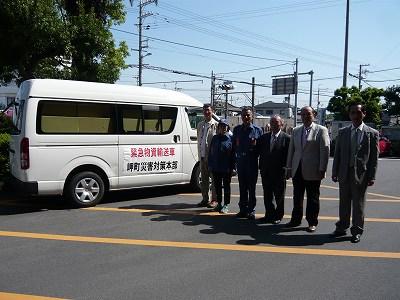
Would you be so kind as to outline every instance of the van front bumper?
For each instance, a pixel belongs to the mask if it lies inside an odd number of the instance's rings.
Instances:
[[[11,191],[12,191],[20,195],[32,196],[38,194],[38,183],[36,182],[24,182],[14,177],[12,177],[10,181],[10,185]]]

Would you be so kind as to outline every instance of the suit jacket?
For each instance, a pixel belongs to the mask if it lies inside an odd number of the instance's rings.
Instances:
[[[281,131],[275,143],[274,147],[271,152],[270,148],[271,136],[272,132],[269,132],[261,136],[259,140],[258,147],[258,151],[260,155],[259,160],[259,168],[262,176],[267,176],[272,178],[281,179],[285,179],[285,172],[284,167],[286,166],[286,162],[290,141],[290,137],[286,132]]]
[[[378,131],[364,124],[362,132],[362,138],[356,152],[354,165],[356,181],[360,183],[364,181],[375,180],[379,152],[378,148],[379,146]],[[351,157],[351,125],[339,130],[338,136],[336,140],[334,159],[332,169],[332,177],[338,177],[339,182],[345,182],[347,180]]]
[[[205,155],[205,159],[208,159],[209,150],[210,144],[211,146],[211,141],[214,135],[216,134],[217,122],[212,118],[210,122],[211,122],[211,126],[210,126],[205,134],[207,135],[206,140]],[[200,145],[203,131],[205,130],[205,124],[206,124],[205,120],[203,120],[198,123],[197,130],[197,137],[198,157],[199,161],[200,159],[201,152]]]
[[[293,129],[292,136],[289,147],[286,167],[290,170],[292,176],[294,177],[301,161],[303,179],[308,180],[321,180],[321,172],[326,172],[329,156],[329,150],[330,144],[327,127],[312,123],[310,131],[306,142],[303,148],[302,143],[304,125],[300,125]]]

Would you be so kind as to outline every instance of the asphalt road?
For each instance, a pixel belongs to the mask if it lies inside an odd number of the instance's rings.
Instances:
[[[280,225],[270,225],[244,220],[237,220],[231,215],[221,215],[196,206],[201,194],[193,194],[184,187],[153,188],[110,193],[104,203],[89,209],[69,209],[59,197],[24,199],[4,194],[0,196],[0,299],[32,299],[31,295],[75,299],[400,299],[400,269],[400,160],[384,159],[379,162],[376,185],[368,189],[365,232],[360,243],[351,244],[348,237],[332,239],[327,236],[333,231],[338,212],[338,186],[328,178],[322,182],[320,222],[317,231],[311,234],[305,231],[306,222],[299,228],[287,229]],[[237,212],[238,192],[237,178],[233,178],[231,213]],[[258,218],[264,214],[261,179],[257,187],[258,203],[257,208]],[[291,209],[292,186],[288,183],[285,213],[287,222]]]

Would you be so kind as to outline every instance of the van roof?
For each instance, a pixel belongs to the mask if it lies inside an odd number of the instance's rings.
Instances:
[[[17,97],[19,99],[27,99],[28,97],[43,98],[68,99],[91,100],[110,102],[123,102],[130,103],[135,102],[149,104],[172,104],[180,106],[201,107],[203,104],[199,101],[185,94],[165,89],[124,85],[91,82],[53,79],[31,79],[23,82],[20,87]]]

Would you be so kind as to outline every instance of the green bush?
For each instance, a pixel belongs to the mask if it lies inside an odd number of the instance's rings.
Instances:
[[[9,145],[10,135],[6,133],[0,133],[0,181],[4,181],[8,176],[9,178]]]
[[[3,115],[0,115],[0,181],[4,181],[8,179],[10,175],[9,164],[9,148],[10,134],[12,130],[12,121],[7,117]]]

